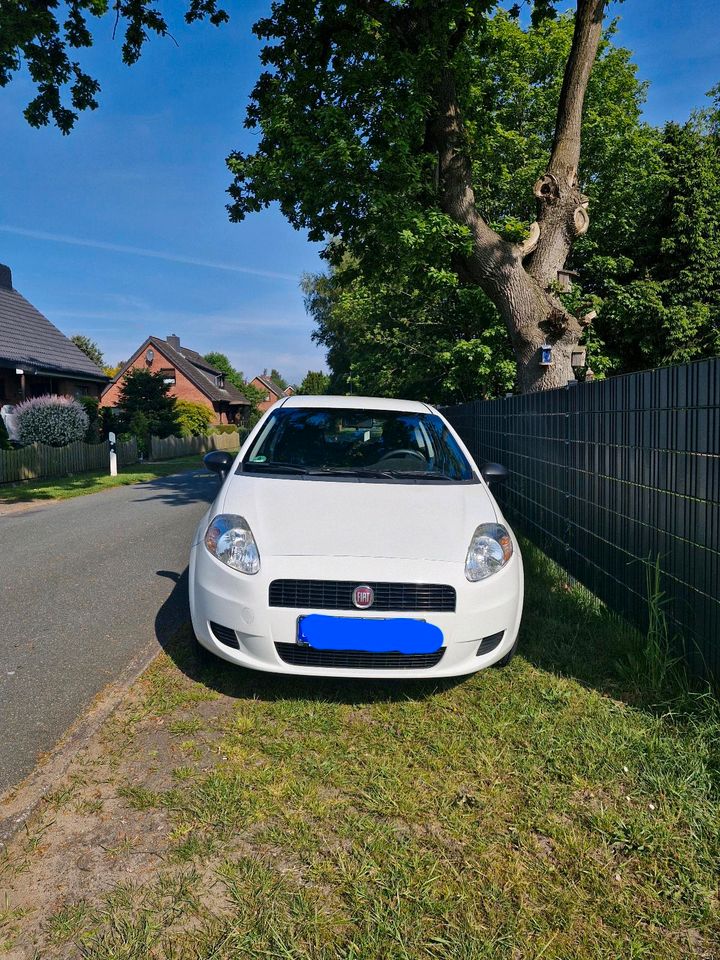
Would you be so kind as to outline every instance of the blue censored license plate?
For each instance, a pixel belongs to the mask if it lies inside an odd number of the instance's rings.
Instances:
[[[404,618],[382,619],[338,617],[316,614],[298,617],[297,642],[319,650],[332,650],[373,652],[382,653],[423,654],[436,652],[443,644],[443,633],[438,627],[424,621]]]

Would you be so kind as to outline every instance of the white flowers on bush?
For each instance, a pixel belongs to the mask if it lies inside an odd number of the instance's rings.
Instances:
[[[18,405],[15,410],[18,438],[23,444],[38,443],[55,446],[63,446],[75,441],[83,439],[88,427],[89,419],[82,405],[69,396],[43,395],[26,401]]]

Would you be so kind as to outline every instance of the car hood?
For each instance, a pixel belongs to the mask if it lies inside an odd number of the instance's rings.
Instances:
[[[354,482],[261,477],[240,474],[233,477],[226,490],[221,512],[243,515],[253,531],[261,556],[312,556],[373,557],[451,561],[464,561],[471,536],[479,523],[496,521],[495,505],[482,483],[431,484]]]

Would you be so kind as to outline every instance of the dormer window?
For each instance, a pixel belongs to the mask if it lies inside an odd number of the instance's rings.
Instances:
[[[224,374],[219,374],[216,378],[216,384],[219,388],[223,389],[224,387]]]

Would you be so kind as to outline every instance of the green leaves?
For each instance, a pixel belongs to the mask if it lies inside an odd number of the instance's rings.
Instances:
[[[306,306],[318,325],[313,338],[327,348],[331,372],[330,392],[354,392],[375,395],[409,397],[444,402],[503,393],[512,387],[516,369],[506,331],[490,301],[477,289],[459,286],[455,273],[429,269],[423,278],[419,270],[411,275],[397,272],[383,280],[360,275],[352,263],[346,263],[326,276],[305,279]]]
[[[91,19],[112,15],[123,33],[122,58],[125,63],[134,64],[139,57],[144,43],[152,33],[163,36],[168,35],[168,24],[152,0],[113,0],[111,13],[108,0],[52,0],[42,3],[31,0],[11,0],[0,4],[0,87],[6,86],[24,63],[38,92],[23,112],[30,126],[39,127],[52,122],[65,134],[69,133],[82,110],[98,107],[99,83],[84,71],[70,52],[92,46]],[[189,22],[207,18],[214,26],[228,20],[226,12],[217,6],[217,0],[190,0],[185,18]]]

